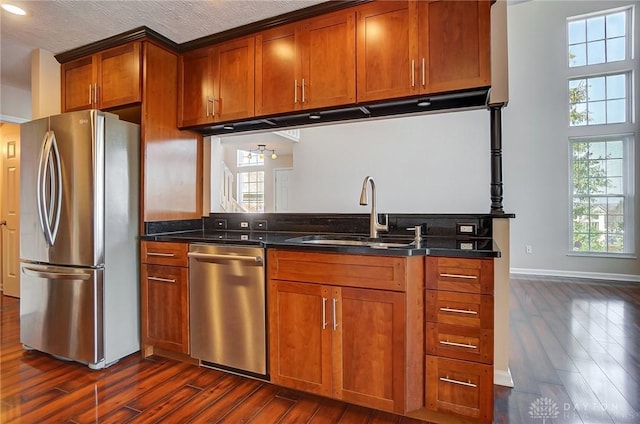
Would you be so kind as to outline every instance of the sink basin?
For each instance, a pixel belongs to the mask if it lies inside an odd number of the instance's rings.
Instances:
[[[326,245],[360,246],[374,248],[407,248],[412,246],[412,241],[398,240],[392,241],[376,239],[372,239],[364,237],[334,236],[313,235],[294,238],[286,240],[288,242],[292,242],[305,244]]]

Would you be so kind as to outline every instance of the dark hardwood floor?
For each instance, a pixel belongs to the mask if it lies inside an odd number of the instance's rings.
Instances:
[[[24,351],[19,342],[19,307],[17,299],[0,295],[0,423],[164,423],[208,422],[241,423],[375,423],[416,424],[420,421],[279,388],[269,384],[159,357],[143,359],[138,354],[129,356],[107,370],[93,371],[82,365],[60,361],[41,353]],[[511,339],[510,364],[516,388],[495,387],[495,423],[640,423],[640,284],[594,283],[563,279],[522,277],[511,281]]]

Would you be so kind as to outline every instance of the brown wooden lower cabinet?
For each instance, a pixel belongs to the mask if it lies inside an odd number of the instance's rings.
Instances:
[[[141,299],[142,351],[145,356],[153,354],[156,348],[187,355],[189,350],[188,264],[187,255],[188,245],[184,243],[152,242],[142,242],[141,250],[142,254],[141,277]]]
[[[422,375],[423,364],[420,314],[423,306],[419,295],[422,285],[421,258],[378,257],[268,250],[269,278],[268,288],[269,308],[271,381],[276,384],[378,409],[399,413],[421,408],[423,404],[423,386]],[[387,291],[379,277],[376,282],[377,289],[348,286],[359,284],[360,277],[352,270],[368,262],[375,265],[380,273],[390,276]],[[324,283],[304,281],[304,274],[310,280],[322,279]],[[403,291],[396,291],[398,286],[403,287]]]
[[[479,259],[436,257],[427,257],[425,263],[426,267],[425,314],[425,350],[426,354],[425,377],[426,409],[434,411],[458,414],[485,423],[490,423],[493,418],[493,379],[494,333],[493,264],[493,259]]]

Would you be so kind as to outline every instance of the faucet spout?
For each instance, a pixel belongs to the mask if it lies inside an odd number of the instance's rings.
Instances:
[[[370,238],[378,238],[378,231],[388,231],[388,215],[385,214],[385,220],[384,224],[378,223],[378,216],[376,210],[376,197],[375,182],[372,176],[366,176],[364,180],[360,197],[360,205],[366,206],[370,202],[368,201],[367,188],[369,183],[371,187],[371,201],[370,224]]]

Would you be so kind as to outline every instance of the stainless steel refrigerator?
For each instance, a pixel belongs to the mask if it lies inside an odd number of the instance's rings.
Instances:
[[[63,113],[21,124],[21,208],[20,231],[21,282],[20,299],[20,340],[25,348],[38,350],[62,359],[81,362],[94,369],[101,369],[138,350],[140,346],[138,262],[139,160],[140,129],[138,125],[119,120],[118,116],[96,110]]]

